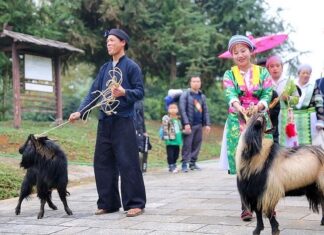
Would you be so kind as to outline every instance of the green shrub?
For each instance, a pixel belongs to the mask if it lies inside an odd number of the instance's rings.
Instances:
[[[224,95],[224,92],[222,88],[222,84],[220,83],[215,83],[215,85],[211,87],[207,90],[205,94],[207,98],[207,103],[211,121],[213,124],[217,124],[224,125],[225,121],[227,117],[227,106]]]
[[[44,121],[55,121],[56,117],[57,116],[53,113],[46,113],[30,112],[23,112],[22,115],[22,119],[24,120],[39,121],[43,122]]]
[[[0,200],[18,196],[20,187],[23,177],[23,172],[7,164],[0,163]]]
[[[163,98],[159,99],[149,97],[151,98],[145,98],[144,106],[145,113],[144,111],[145,117],[145,119],[152,120],[160,120],[165,112],[164,107]]]
[[[78,108],[81,102],[81,98],[74,96],[68,95],[64,95],[63,98],[63,119],[68,119],[71,113],[75,112]]]

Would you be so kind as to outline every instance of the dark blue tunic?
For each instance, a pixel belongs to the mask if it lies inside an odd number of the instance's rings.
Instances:
[[[126,95],[121,97],[116,98],[120,101],[118,107],[114,110],[117,112],[116,115],[122,117],[129,117],[133,116],[134,104],[137,100],[141,100],[144,96],[144,91],[142,75],[140,67],[132,60],[125,56],[121,57],[116,65],[122,72],[122,81],[121,85],[126,91]],[[89,109],[94,106],[96,102],[94,102],[90,105],[89,105],[98,95],[98,93],[92,93],[97,90],[102,91],[106,89],[107,81],[111,79],[108,71],[113,70],[113,65],[112,61],[106,63],[101,67],[99,72],[88,93],[88,94],[82,102],[78,110],[81,114],[81,116]],[[99,117],[100,120],[106,118],[107,115],[103,112],[100,112]],[[101,107],[101,111],[105,109],[105,107]],[[120,77],[116,76],[118,79]]]

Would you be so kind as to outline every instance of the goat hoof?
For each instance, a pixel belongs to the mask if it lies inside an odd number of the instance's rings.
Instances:
[[[260,231],[258,230],[254,230],[253,233],[253,235],[260,235]]]
[[[18,215],[20,214],[20,208],[16,208],[15,210],[15,214]]]
[[[56,207],[53,203],[53,205],[49,206],[52,210],[58,210],[57,205]]]
[[[279,235],[280,234],[280,230],[276,230],[278,231],[274,231],[273,230],[272,235]]]
[[[264,229],[263,225],[262,227],[258,227],[253,231],[253,235],[260,235],[261,231]]]
[[[68,215],[73,215],[73,214],[70,208],[66,208],[65,210]]]
[[[39,212],[37,219],[38,217],[38,219],[42,219],[44,215],[44,212]]]

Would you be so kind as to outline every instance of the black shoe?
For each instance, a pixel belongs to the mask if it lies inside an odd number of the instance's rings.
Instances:
[[[172,164],[169,164],[169,168],[168,171],[171,172],[172,172],[173,168]]]
[[[187,171],[188,173],[188,167],[186,162],[183,162],[182,165],[182,170],[181,168],[182,172],[186,173]]]
[[[199,166],[198,167],[196,163],[190,163],[189,166],[190,169],[193,170],[201,170],[201,168]]]

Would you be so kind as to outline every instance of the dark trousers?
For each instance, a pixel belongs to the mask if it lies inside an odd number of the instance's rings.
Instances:
[[[279,135],[278,124],[278,120],[280,109],[280,102],[278,102],[274,107],[269,110],[270,121],[271,121],[273,131],[272,129],[272,131],[273,139],[275,143],[279,143]],[[273,91],[272,98],[271,102],[272,101],[276,98],[278,97],[278,95],[276,91]]]
[[[180,147],[177,145],[168,145],[166,146],[167,156],[167,161],[169,165],[174,164],[176,164],[177,160],[178,160],[179,156]]]
[[[191,133],[187,135],[183,135],[182,157],[182,161],[187,163],[192,162],[190,163],[194,163],[197,161],[202,142],[202,125],[196,125],[191,127]]]
[[[97,189],[99,197],[97,203],[99,209],[115,210],[121,207],[121,204],[118,185],[119,175],[121,182],[121,193],[122,203],[124,210],[128,210],[132,208],[144,208],[146,201],[145,187],[142,174],[140,169],[139,162],[138,146],[136,141],[136,137],[132,118],[125,118],[112,116],[100,121],[99,119],[96,145],[94,159],[94,169]]]

